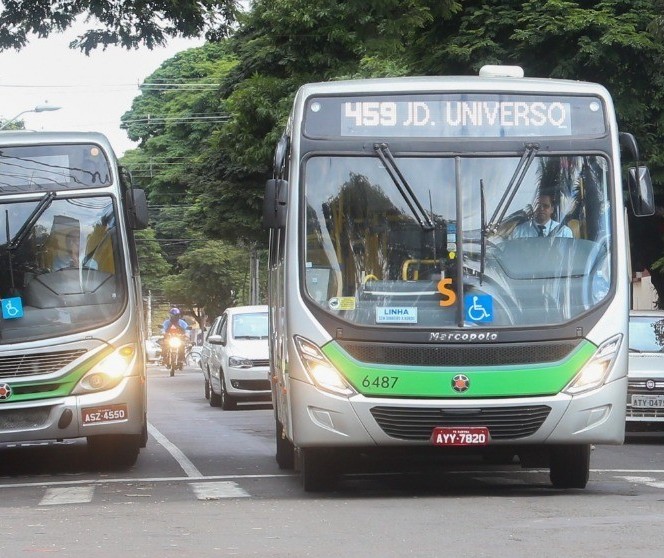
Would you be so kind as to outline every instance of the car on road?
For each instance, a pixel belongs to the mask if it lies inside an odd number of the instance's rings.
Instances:
[[[187,364],[191,366],[198,367],[201,365],[201,359],[202,347],[199,345],[192,345],[188,350],[186,354],[186,358]]]
[[[266,305],[229,307],[222,315],[216,318],[204,341],[201,354],[201,363],[205,384],[204,392],[211,406],[219,406],[225,410],[235,409],[239,401],[271,401],[271,389],[268,377],[269,360],[268,349],[268,309]]]
[[[659,430],[664,431],[664,311],[654,310],[631,310],[629,322],[629,354],[626,428],[628,432]]]
[[[162,336],[152,336],[145,340],[146,352],[146,357],[149,362],[158,362],[161,358],[162,349],[161,348],[160,341]]]

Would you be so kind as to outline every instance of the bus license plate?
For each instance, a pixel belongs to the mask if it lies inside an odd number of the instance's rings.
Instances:
[[[435,427],[432,434],[431,440],[433,445],[442,446],[480,446],[488,444],[490,439],[489,431],[487,427]]]
[[[633,408],[664,408],[664,395],[632,395],[631,402]]]
[[[125,404],[115,404],[113,405],[109,405],[86,408],[82,409],[82,424],[92,424],[125,420],[128,418],[127,405]]]

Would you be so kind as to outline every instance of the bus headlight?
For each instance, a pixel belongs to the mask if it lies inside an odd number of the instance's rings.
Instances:
[[[122,379],[131,373],[135,362],[136,352],[136,348],[134,344],[129,344],[117,349],[105,357],[91,368],[80,380],[72,392],[73,395],[78,395],[102,391],[110,389],[118,385]]]
[[[350,396],[356,393],[334,366],[330,362],[316,345],[301,337],[295,335],[294,339],[298,352],[300,358],[308,375],[314,384],[321,389],[339,395]]]
[[[569,394],[574,395],[597,388],[603,384],[614,362],[620,348],[622,340],[622,334],[618,334],[600,345],[593,356],[563,391]]]

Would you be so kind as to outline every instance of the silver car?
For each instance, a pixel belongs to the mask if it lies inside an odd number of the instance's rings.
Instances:
[[[646,310],[631,310],[630,314],[629,335],[629,356],[627,410],[627,432],[656,430],[664,430],[664,311]]]
[[[268,310],[266,305],[230,307],[215,320],[206,337],[201,351],[201,363],[205,384],[205,395],[209,400],[211,406],[219,406],[225,410],[235,409],[239,401],[271,401],[271,388],[268,376],[269,363],[268,344]]]

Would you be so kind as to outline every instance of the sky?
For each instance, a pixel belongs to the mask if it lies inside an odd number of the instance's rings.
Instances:
[[[139,95],[139,85],[165,61],[181,51],[204,44],[203,39],[170,39],[166,47],[152,49],[127,50],[117,47],[109,47],[105,52],[97,48],[88,56],[67,46],[76,36],[80,25],[75,29],[43,39],[35,38],[20,51],[0,51],[0,118],[7,120],[22,112],[44,104],[62,107],[56,111],[22,114],[20,119],[24,121],[26,129],[53,131],[93,131],[105,133],[118,156],[136,146],[120,128],[120,118],[131,106],[133,99]]]

